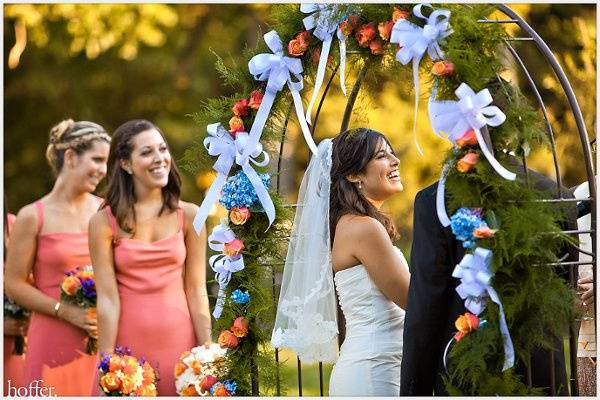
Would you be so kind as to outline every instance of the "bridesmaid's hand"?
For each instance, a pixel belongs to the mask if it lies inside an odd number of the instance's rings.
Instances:
[[[61,304],[59,311],[59,318],[63,319],[75,326],[86,331],[90,337],[97,339],[98,338],[97,327],[97,318],[95,312],[89,312],[93,309],[85,309],[69,304]]]

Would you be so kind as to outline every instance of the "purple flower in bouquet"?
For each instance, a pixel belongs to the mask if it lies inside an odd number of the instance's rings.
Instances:
[[[95,281],[92,279],[84,279],[86,280],[82,280],[81,284],[83,296],[87,299],[92,301],[95,302],[97,297]]]

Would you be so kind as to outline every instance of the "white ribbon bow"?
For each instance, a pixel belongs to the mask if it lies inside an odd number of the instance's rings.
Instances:
[[[396,22],[393,27],[390,39],[390,43],[397,43],[401,48],[396,54],[396,59],[405,65],[412,60],[413,64],[413,76],[415,91],[415,97],[413,131],[413,139],[420,154],[423,154],[416,137],[416,128],[419,98],[419,75],[418,70],[420,62],[426,51],[432,60],[442,59],[444,54],[440,47],[439,43],[453,32],[449,24],[450,11],[445,9],[434,10],[429,17],[422,16],[421,7],[427,7],[434,8],[428,3],[417,4],[413,9],[413,14],[417,17],[427,21],[423,28],[410,22],[405,19],[401,19]]]
[[[268,165],[269,157],[258,141],[252,148],[248,133],[239,131],[234,139],[226,129],[218,122],[207,126],[208,137],[204,138],[204,145],[210,155],[218,157],[212,168],[219,173],[207,193],[193,221],[193,225],[198,235],[203,227],[211,208],[225,183],[234,162],[241,166],[244,172],[250,181],[265,212],[271,225],[275,218],[275,208],[266,188],[251,164],[261,167]],[[263,161],[255,160],[262,155]]]
[[[338,26],[340,21],[332,19],[339,13],[339,5],[335,4],[331,4],[312,3],[310,4],[301,4],[300,12],[307,13],[314,13],[302,19],[306,30],[314,29],[312,34],[323,42],[312,96],[306,111],[306,119],[309,124],[311,123],[311,112],[324,79],[327,62],[334,34],[335,32],[339,42],[340,52],[340,86],[342,91],[346,96],[345,77],[346,51],[346,37]]]
[[[514,350],[512,340],[509,333],[502,305],[497,293],[490,283],[492,278],[491,267],[491,263],[493,255],[491,251],[485,248],[477,247],[473,254],[466,254],[458,265],[457,264],[451,276],[461,279],[461,284],[455,289],[460,297],[465,300],[465,307],[475,315],[479,315],[486,307],[486,298],[489,296],[491,300],[499,306],[499,324],[504,344],[505,358],[503,367],[503,371],[510,368],[514,365]]]
[[[469,129],[473,129],[477,138],[479,146],[488,161],[498,174],[508,180],[516,179],[516,174],[503,167],[495,158],[483,139],[480,129],[486,125],[495,127],[501,125],[507,117],[498,107],[490,105],[493,99],[487,88],[476,93],[464,81],[455,91],[459,101],[435,101],[437,90],[434,86],[429,101],[428,109],[431,126],[436,134],[442,138],[442,132],[447,134],[450,141],[455,145],[457,140],[465,134]],[[444,201],[445,181],[445,174],[442,174],[438,185],[437,204],[437,211],[439,219],[443,226],[450,226],[450,221],[447,215]]]
[[[226,298],[225,291],[233,273],[244,269],[245,265],[241,254],[235,257],[231,257],[223,253],[217,255],[211,256],[208,263],[215,273],[215,279],[219,285],[219,290],[213,315],[217,320],[221,315]],[[236,239],[234,232],[223,222],[219,225],[215,226],[211,234],[208,238],[208,244],[210,248],[215,251],[221,252],[225,249],[225,244],[231,242]]]
[[[317,147],[312,137],[304,116],[302,101],[299,92],[303,87],[302,64],[300,59],[284,56],[282,42],[276,31],[272,30],[264,35],[264,40],[273,53],[264,53],[255,55],[248,63],[249,70],[256,80],[267,81],[266,91],[250,131],[249,148],[253,148],[258,142],[276,96],[277,92],[281,91],[286,83],[290,89],[303,135],[311,151],[316,155]],[[248,149],[244,155],[250,155]]]

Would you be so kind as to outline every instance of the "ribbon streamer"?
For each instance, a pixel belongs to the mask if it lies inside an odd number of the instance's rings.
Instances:
[[[316,101],[318,93],[323,83],[328,57],[335,32],[339,42],[340,52],[340,86],[342,91],[346,96],[345,79],[346,45],[346,37],[339,27],[339,21],[331,19],[339,13],[339,5],[335,4],[328,4],[312,3],[310,4],[301,4],[301,13],[313,13],[302,20],[307,31],[314,28],[312,34],[323,42],[312,96],[306,111],[306,121],[311,125],[311,115],[312,109]]]
[[[514,350],[512,340],[509,333],[502,304],[495,289],[490,284],[492,276],[491,271],[491,264],[493,253],[488,249],[477,247],[473,254],[466,254],[461,261],[454,269],[452,276],[461,280],[461,284],[455,289],[460,297],[465,300],[465,307],[475,315],[479,315],[486,307],[486,300],[488,296],[495,303],[499,306],[499,321],[500,331],[503,338],[505,357],[503,368],[503,372],[514,365]]]
[[[423,16],[421,9],[425,7],[433,8],[430,4],[426,3],[417,4],[413,9],[413,15],[426,21],[424,28],[412,23],[405,19],[401,19],[396,22],[393,27],[390,39],[390,43],[397,43],[401,48],[396,54],[396,59],[404,65],[408,64],[412,59],[413,77],[415,92],[414,119],[413,124],[413,139],[419,153],[423,156],[423,152],[417,140],[416,132],[419,98],[419,65],[421,60],[427,51],[432,60],[443,59],[444,54],[440,47],[440,42],[453,32],[449,24],[450,11],[445,9],[434,10],[429,17]]]
[[[475,93],[464,81],[454,92],[460,100],[456,101],[447,100],[443,101],[435,100],[437,89],[434,85],[429,101],[428,107],[430,122],[434,131],[438,136],[443,137],[442,132],[447,134],[449,140],[456,146],[456,142],[468,129],[473,129],[477,138],[479,146],[487,160],[498,174],[508,180],[516,179],[516,174],[506,169],[497,161],[492,152],[488,147],[483,138],[480,129],[487,125],[494,127],[502,124],[506,118],[505,114],[496,106],[491,106],[492,98],[487,88]],[[438,182],[438,194],[437,198],[438,216],[443,226],[448,227],[450,223],[445,210],[444,194],[445,190],[445,177]]]
[[[317,154],[317,147],[312,137],[305,119],[302,102],[299,92],[303,87],[302,64],[300,59],[284,56],[282,42],[277,32],[273,30],[264,35],[264,39],[268,47],[274,53],[264,53],[255,55],[248,63],[249,70],[256,80],[267,81],[266,91],[249,133],[249,143],[244,155],[249,156],[251,151],[258,143],[277,93],[282,90],[286,82],[292,95],[296,111],[303,135],[312,153]]]
[[[217,320],[221,315],[226,298],[225,291],[233,273],[244,269],[245,265],[241,254],[235,257],[231,257],[223,253],[217,255],[211,256],[208,263],[215,273],[215,279],[219,284],[219,290],[213,315]],[[215,251],[221,252],[225,249],[225,244],[230,242],[236,239],[234,232],[223,222],[215,227],[208,239],[209,248]]]
[[[208,137],[204,138],[204,145],[210,155],[219,157],[212,167],[218,174],[208,191],[192,223],[198,235],[204,225],[210,210],[225,183],[234,162],[240,166],[250,181],[268,218],[270,227],[275,218],[275,208],[266,188],[251,164],[261,167],[268,165],[269,157],[259,142],[255,143],[253,148],[249,147],[251,143],[247,132],[238,132],[234,139],[220,123],[215,123],[207,126]],[[262,155],[262,161],[256,161]]]

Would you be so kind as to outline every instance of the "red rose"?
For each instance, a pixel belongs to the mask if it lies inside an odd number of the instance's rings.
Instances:
[[[339,25],[340,29],[345,36],[350,36],[359,23],[359,17],[356,15],[351,15]]]
[[[232,109],[233,114],[238,117],[244,117],[248,115],[249,113],[249,103],[247,99],[242,99],[235,103],[235,104]]]
[[[378,28],[379,34],[382,39],[388,42],[394,25],[394,21],[386,21],[384,22],[379,23]]]
[[[299,57],[303,55],[308,47],[304,41],[297,39],[293,39],[289,42],[288,47],[288,54],[291,56]]]
[[[230,257],[235,257],[239,255],[242,251],[244,248],[244,243],[239,239],[234,239],[233,241],[226,243],[225,242],[223,253]]]
[[[463,136],[456,140],[456,144],[461,148],[462,148],[466,146],[473,146],[478,144],[478,141],[474,130],[472,129],[469,130],[463,134]]]
[[[369,45],[372,54],[376,55],[380,55],[384,53],[385,51],[384,45],[380,39],[375,39],[374,41],[373,39]]]
[[[242,119],[239,117],[235,116],[230,119],[229,124],[230,128],[229,132],[235,135],[238,132],[244,132],[245,130],[244,124]]]
[[[375,23],[373,22],[361,26],[358,30],[355,36],[359,46],[364,47],[368,47],[370,43],[375,37],[377,32]]]
[[[249,323],[248,321],[245,317],[241,316],[234,320],[234,322],[231,328],[230,329],[231,331],[236,337],[241,338],[245,337],[247,335],[248,331]]]
[[[439,61],[434,64],[432,68],[432,73],[437,76],[446,76],[451,75],[454,73],[455,67],[454,69],[454,65],[451,61],[447,61],[446,60],[442,61]]]
[[[296,39],[300,40],[306,44],[308,48],[310,37],[310,32],[308,31],[304,31],[296,35]]]
[[[260,90],[256,89],[256,90],[252,91],[250,95],[250,98],[248,104],[249,107],[256,110],[259,108],[263,98],[263,95]]]
[[[455,336],[455,340],[459,341],[467,334],[477,329],[478,329],[480,321],[478,317],[471,313],[468,312],[460,316],[459,316],[455,322],[455,325],[458,330]]]
[[[207,375],[201,380],[200,384],[200,388],[202,393],[209,392],[212,387],[218,381],[216,377],[211,375]]]
[[[401,19],[408,19],[410,16],[410,12],[401,10],[399,8],[395,7],[394,6],[394,10],[392,14],[392,20],[394,23]]]

